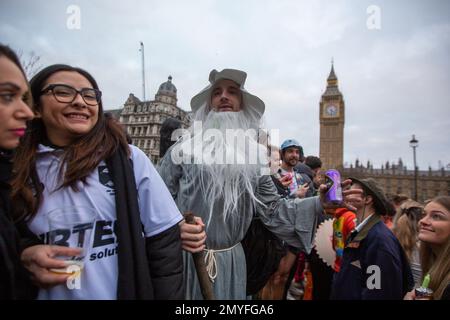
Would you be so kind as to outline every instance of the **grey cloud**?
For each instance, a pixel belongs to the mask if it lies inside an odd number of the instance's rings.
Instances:
[[[450,6],[448,1],[376,1],[381,9],[382,29],[377,31],[367,30],[367,6],[374,4],[372,0],[331,2],[327,1],[251,0],[238,2],[212,1],[138,1],[114,2],[101,0],[91,1],[19,1],[5,0],[0,3],[0,38],[15,48],[40,54],[42,65],[63,62],[83,67],[94,74],[103,89],[106,107],[118,108],[132,92],[141,98],[139,41],[145,42],[147,98],[152,98],[158,87],[171,74],[178,89],[179,106],[189,111],[190,98],[206,85],[209,70],[229,67],[240,68],[248,72],[247,88],[262,98],[267,104],[266,121],[268,127],[281,129],[280,140],[292,137],[299,138],[307,154],[319,154],[319,104],[330,68],[330,60],[333,56],[340,87],[346,102],[346,118],[344,162],[353,162],[358,157],[365,162],[369,159],[377,165],[402,158],[412,168],[412,154],[408,141],[414,132],[419,139],[418,159],[420,167],[437,166],[438,159],[449,164],[449,99],[450,63],[448,57],[450,50],[449,30]],[[66,7],[73,3],[80,5],[82,21],[81,30],[68,30],[66,26]]]

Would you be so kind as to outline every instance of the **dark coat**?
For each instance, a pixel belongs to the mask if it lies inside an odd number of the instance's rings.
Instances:
[[[119,249],[118,264],[119,268],[117,298],[121,300],[141,300],[155,299],[160,300],[177,299],[183,299],[184,295],[183,268],[182,248],[179,225],[176,224],[164,231],[143,240],[142,235],[142,223],[140,218],[137,189],[134,177],[133,164],[128,158],[124,150],[119,148],[107,162],[115,188],[116,212],[117,212]]]
[[[9,179],[11,174],[12,165],[9,158],[4,154],[0,154],[0,300],[11,299],[29,299],[33,298],[36,292],[31,284],[29,275],[25,268],[21,265],[20,256],[21,250],[19,234],[11,218],[10,213],[11,208]]]
[[[315,174],[314,173],[310,167],[303,163],[299,162],[294,168],[295,171],[299,173],[302,177],[303,183],[308,183],[309,188],[307,192],[305,197],[311,197],[315,195],[317,190],[316,189],[314,185],[313,179]]]
[[[284,198],[290,197],[289,196],[289,188],[285,188],[283,185],[275,175],[271,175],[272,180],[277,189],[278,194]]]
[[[349,241],[344,251],[340,272],[335,274],[333,281],[331,298],[342,300],[402,300],[405,294],[412,289],[414,284],[410,267],[405,254],[399,242],[392,232],[388,229],[382,221],[379,215],[374,214],[360,232],[351,234]],[[380,288],[373,288],[374,278],[377,272],[373,269],[379,267],[380,284]]]

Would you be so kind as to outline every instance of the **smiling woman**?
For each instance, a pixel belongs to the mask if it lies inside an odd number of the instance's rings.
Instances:
[[[182,218],[169,192],[146,155],[136,147],[128,145],[122,126],[114,118],[104,116],[100,90],[94,78],[84,70],[66,65],[52,65],[39,72],[30,82],[37,118],[33,120],[30,132],[25,135],[23,144],[18,149],[12,193],[16,218],[26,222],[30,230],[44,241],[53,243],[60,229],[52,228],[48,222],[48,213],[55,209],[76,206],[88,207],[96,213],[95,221],[92,227],[95,241],[91,241],[87,247],[90,260],[84,262],[82,272],[78,272],[79,290],[70,290],[71,286],[65,285],[68,278],[51,272],[59,260],[50,255],[45,263],[36,258],[36,252],[32,247],[22,252],[22,259],[41,287],[38,298],[43,299],[176,299],[182,297],[182,258],[178,223]],[[63,230],[67,239],[59,240],[60,246],[67,246],[72,235],[82,237],[79,224],[71,230]]]
[[[101,92],[97,88],[93,88],[89,80],[81,74],[75,71],[59,71],[49,76],[43,85],[42,91],[40,92],[39,105],[46,105],[46,108],[40,108],[39,111],[42,118],[46,125],[46,130],[47,136],[52,143],[62,147],[71,143],[81,136],[89,133],[98,122],[98,115]]]
[[[450,207],[450,196],[440,196],[435,198],[426,205],[424,209],[424,216],[419,222],[419,233],[418,237],[421,242],[420,251],[423,276],[429,274],[431,280],[429,286],[434,292],[433,299],[450,299]]]

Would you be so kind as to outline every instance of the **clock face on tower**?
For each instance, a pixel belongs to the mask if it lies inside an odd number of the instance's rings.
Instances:
[[[337,111],[338,111],[337,107],[334,105],[328,105],[327,107],[326,105],[325,111],[325,115],[328,116],[333,117],[337,115]]]

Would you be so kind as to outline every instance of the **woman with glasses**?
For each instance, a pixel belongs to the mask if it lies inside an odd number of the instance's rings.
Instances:
[[[13,182],[13,200],[24,205],[15,209],[17,217],[26,220],[30,229],[45,242],[61,230],[50,230],[46,214],[54,209],[75,206],[92,207],[97,214],[93,229],[92,243],[81,271],[69,277],[69,281],[79,281],[75,290],[67,282],[68,278],[51,271],[62,261],[55,259],[42,265],[35,247],[25,250],[22,255],[27,267],[33,274],[41,288],[38,298],[45,299],[178,299],[183,297],[181,245],[178,224],[182,218],[165,185],[144,153],[134,146],[128,145],[122,127],[113,119],[104,116],[100,90],[94,78],[86,71],[66,65],[52,65],[39,72],[31,81],[31,90],[38,116],[32,123],[30,132],[25,135],[23,146],[17,150],[21,160],[15,167],[17,173]],[[64,236],[81,235],[80,229],[65,230]]]
[[[34,117],[31,108],[31,96],[25,74],[15,53],[8,47],[0,44],[0,300],[11,299],[25,299],[31,297],[30,285],[27,274],[20,262],[20,244],[18,234],[12,220],[10,194],[10,184],[13,150],[18,146],[20,138],[24,135],[27,126],[26,122]]]

